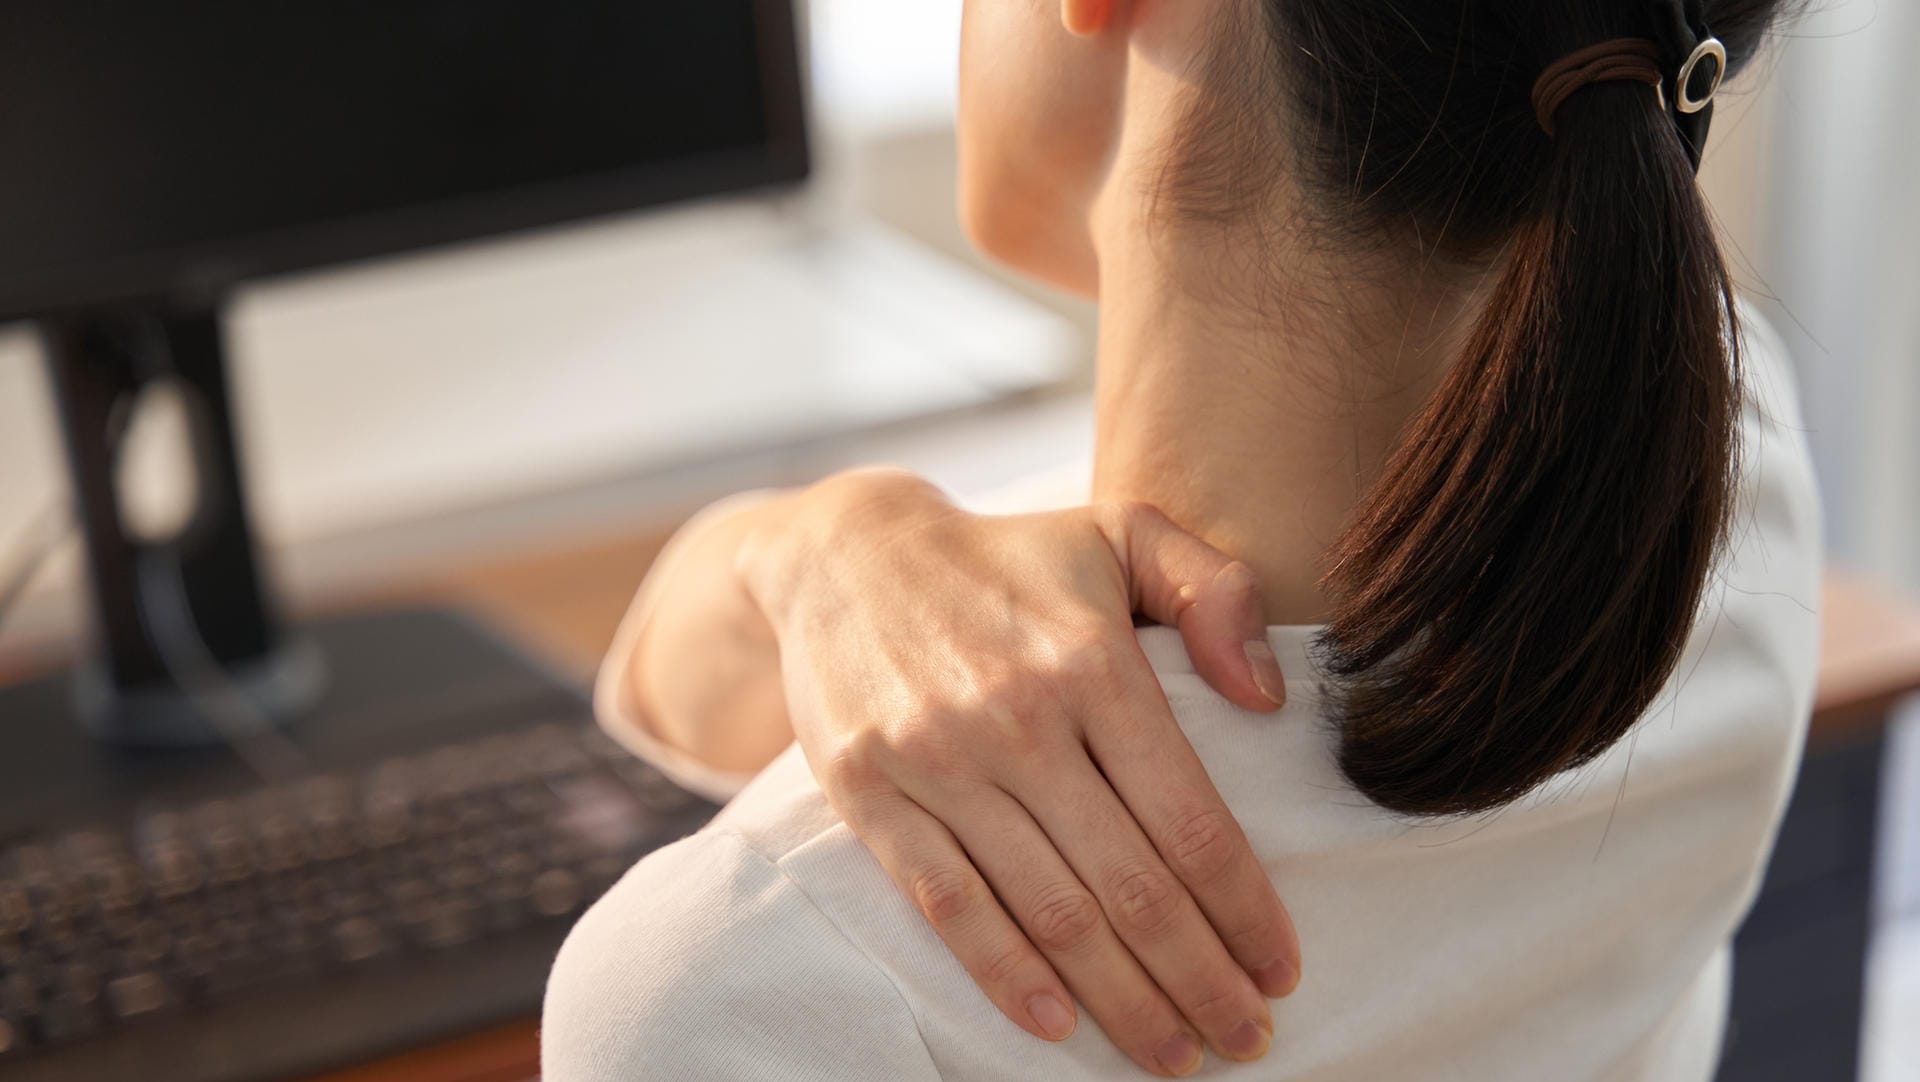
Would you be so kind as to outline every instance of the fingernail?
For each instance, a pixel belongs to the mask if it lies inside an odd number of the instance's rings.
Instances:
[[[1197,1069],[1201,1059],[1201,1047],[1196,1038],[1185,1032],[1180,1032],[1169,1038],[1156,1049],[1153,1057],[1162,1068],[1176,1075],[1188,1074]]]
[[[1075,1015],[1058,997],[1051,994],[1035,994],[1027,1000],[1026,1005],[1032,1019],[1048,1039],[1057,1041],[1067,1039],[1075,1029]]]
[[[1278,960],[1253,968],[1251,975],[1262,993],[1270,998],[1279,998],[1290,994],[1298,983],[1299,975],[1294,966],[1284,960]]]
[[[1244,645],[1244,652],[1250,664],[1254,682],[1260,691],[1277,707],[1285,704],[1285,679],[1273,650],[1266,640],[1248,640]]]
[[[1259,1058],[1266,1052],[1271,1043],[1271,1034],[1254,1020],[1246,1020],[1235,1027],[1222,1041],[1222,1050],[1228,1056],[1237,1060],[1250,1060]]]

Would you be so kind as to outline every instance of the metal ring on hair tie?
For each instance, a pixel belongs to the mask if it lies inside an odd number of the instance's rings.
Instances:
[[[1729,64],[1724,47],[1714,36],[1704,18],[1705,0],[1643,0],[1648,4],[1652,36],[1662,47],[1663,66],[1671,65],[1676,82],[1665,108],[1684,147],[1693,170],[1697,173],[1708,137],[1714,110],[1713,100]],[[1705,94],[1695,97],[1688,87],[1707,56],[1714,57],[1714,74]]]
[[[1726,73],[1727,57],[1724,47],[1717,38],[1708,37],[1698,43],[1682,65],[1676,77],[1675,107],[1680,113],[1691,114],[1699,112],[1712,102]],[[1714,68],[1712,78],[1703,96],[1696,98],[1691,93],[1691,82],[1700,62],[1709,58],[1714,60]]]

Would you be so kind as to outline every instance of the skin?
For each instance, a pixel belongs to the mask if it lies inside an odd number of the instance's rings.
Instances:
[[[1223,229],[1171,218],[1159,204],[1167,162],[1189,152],[1177,138],[1190,124],[1189,104],[1205,89],[1194,74],[1238,0],[970,0],[964,11],[959,122],[961,217],[975,246],[1010,266],[1101,303],[1096,388],[1095,498],[1143,501],[1255,570],[1271,623],[1315,623],[1327,610],[1319,588],[1322,556],[1381,467],[1401,430],[1434,389],[1477,309],[1474,278],[1394,256],[1349,251],[1338,239],[1313,237],[1281,144],[1253,150],[1262,160],[1280,162],[1265,191],[1238,194],[1246,213]],[[1278,87],[1229,87],[1226,108],[1277,117],[1287,104]],[[1284,139],[1284,123],[1261,133]]]
[[[1211,92],[1193,81],[1232,0],[970,0],[965,9],[959,130],[963,221],[979,248],[1027,274],[1100,301],[1094,504],[1050,514],[989,518],[961,512],[924,481],[893,471],[858,471],[761,500],[708,523],[655,572],[653,614],[630,659],[627,707],[659,739],[723,769],[756,770],[796,739],[829,800],[1007,1017],[1042,1039],[1064,1039],[1076,1022],[1075,998],[1128,1056],[1156,1075],[1191,1074],[1207,1049],[1232,1060],[1258,1059],[1271,1043],[1270,1005],[1301,979],[1300,944],[1279,898],[1179,729],[1132,633],[1132,613],[1178,627],[1200,673],[1237,706],[1270,712],[1285,695],[1261,625],[1314,622],[1326,608],[1318,587],[1322,555],[1435,380],[1473,297],[1470,283],[1439,281],[1430,267],[1343,252],[1291,228],[1302,208],[1284,168],[1257,194],[1260,229],[1222,228],[1170,218],[1154,198],[1195,95]],[[1232,108],[1280,109],[1277,87]]]
[[[644,720],[654,737],[723,769],[756,770],[796,738],[830,800],[1004,1014],[1040,1038],[1063,1039],[1074,1029],[1073,993],[1146,1069],[1172,1075],[1197,1065],[1203,1040],[1231,1058],[1256,1058],[1268,1045],[1272,1026],[1262,994],[1286,995],[1299,979],[1299,944],[1284,908],[1178,726],[1133,634],[1132,612],[1179,628],[1198,671],[1239,706],[1270,712],[1285,689],[1270,651],[1253,664],[1245,645],[1263,634],[1252,573],[1142,504],[1110,503],[1045,514],[987,518],[958,510],[934,486],[901,471],[845,473],[804,490],[776,494],[695,528],[652,573],[650,615],[629,662],[624,714]]]

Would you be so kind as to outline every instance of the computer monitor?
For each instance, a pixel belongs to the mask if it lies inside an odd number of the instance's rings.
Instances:
[[[0,688],[0,1000],[0,1073],[11,1079],[210,1082],[305,1076],[530,1013],[568,922],[640,855],[696,829],[715,809],[596,737],[584,691],[455,612],[376,608],[280,623],[258,564],[229,402],[221,309],[234,288],[260,278],[695,197],[798,182],[808,171],[795,17],[783,0],[0,0],[0,321],[33,320],[45,346],[87,547],[97,649],[74,670]],[[197,499],[186,525],[162,537],[123,517],[116,469],[131,404],[163,383],[185,402]]]
[[[233,287],[260,278],[694,197],[799,182],[809,169],[795,20],[789,0],[286,0],[98,0],[0,0],[0,226],[0,321],[36,320],[49,356],[88,554],[99,655],[81,687],[84,716],[98,734],[125,744],[209,744],[223,737],[178,690],[161,638],[187,621],[212,661],[246,684],[266,713],[287,716],[312,699],[314,675],[274,620],[256,556],[228,405],[220,308]],[[195,520],[175,538],[135,538],[122,520],[114,488],[119,427],[130,398],[162,378],[191,396],[198,497]]]
[[[0,321],[190,292],[205,294],[253,278],[697,196],[801,179],[808,164],[790,0],[702,0],[698,3],[564,0],[93,0],[0,0],[0,183]]]

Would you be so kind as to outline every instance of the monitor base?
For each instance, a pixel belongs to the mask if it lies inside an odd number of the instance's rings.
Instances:
[[[306,713],[317,699],[328,675],[320,652],[310,641],[288,637],[266,655],[203,673],[200,687],[169,685],[127,692],[117,688],[97,658],[81,664],[70,674],[71,694],[79,721],[99,740],[129,748],[203,748],[253,736],[265,730],[282,728]]]

